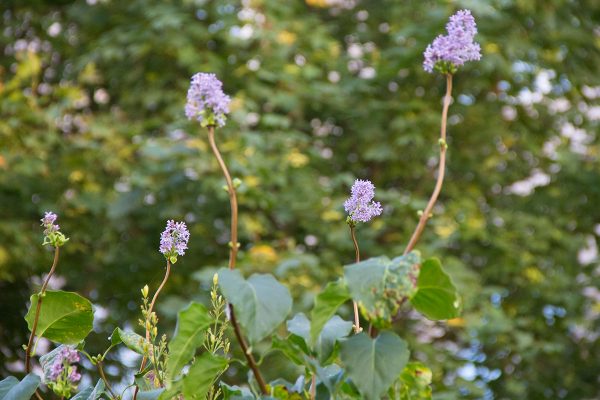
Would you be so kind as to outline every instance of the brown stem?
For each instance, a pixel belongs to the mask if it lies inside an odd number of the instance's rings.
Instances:
[[[211,149],[218,162],[224,176],[227,184],[231,210],[231,233],[229,263],[229,269],[235,269],[238,248],[237,232],[238,216],[238,207],[236,193],[230,174],[224,161],[216,144],[214,134],[215,126],[208,126],[208,136]],[[248,363],[259,385],[261,392],[266,395],[268,394],[266,384],[260,372],[252,354],[249,350],[241,331],[240,327],[235,316],[233,305],[229,304],[230,315],[236,338],[240,345]]]
[[[38,295],[38,296],[35,314],[31,332],[26,350],[26,357],[25,361],[26,373],[29,373],[31,370],[31,358],[32,354],[31,350],[33,342],[37,328],[41,307],[44,295],[50,279],[55,271],[58,262],[60,249],[58,246],[54,248],[55,250],[53,262],[50,271],[47,276]]]
[[[238,249],[237,235],[238,213],[238,207],[236,193],[231,176],[216,144],[214,136],[214,126],[208,126],[208,132],[209,142],[212,150],[219,164],[227,183],[231,209],[231,236],[230,247],[229,268],[234,270],[235,266]]]
[[[349,224],[350,232],[352,240],[354,245],[355,253],[356,263],[360,262],[360,253],[358,243],[355,234],[355,228],[353,224]],[[354,332],[357,334],[361,332],[362,330],[360,326],[359,313],[357,301],[353,301],[354,317]]]
[[[99,372],[102,380],[104,381],[106,387],[113,399],[117,398],[104,372],[102,365],[102,361],[98,361],[97,363]]]
[[[255,360],[244,339],[240,328],[235,316],[233,305],[229,303],[229,308],[230,312],[231,322],[234,329],[235,335],[246,358],[250,367],[252,370],[260,388],[261,392],[266,395],[268,392],[265,381],[260,372],[257,365]]]
[[[404,252],[406,254],[413,250],[421,235],[429,218],[433,208],[436,202],[442,187],[445,173],[446,153],[447,149],[446,138],[446,130],[448,109],[451,101],[452,83],[452,74],[446,74],[446,93],[444,99],[442,115],[441,121],[440,138],[439,142],[440,146],[440,156],[438,168],[438,173],[435,187],[427,205],[421,216],[419,221]]]
[[[316,375],[313,373],[311,381],[310,394],[310,398],[311,400],[315,400],[316,396]]]
[[[165,285],[169,277],[171,268],[171,261],[167,260],[166,272],[162,282],[157,290],[154,295],[150,305],[147,311],[145,324],[146,332],[145,338],[148,343],[150,342],[150,331],[148,327],[150,318],[156,301],[161,291]],[[142,372],[146,366],[147,358],[146,354],[144,354],[138,374]],[[134,392],[133,400],[136,400],[139,389],[137,385]]]

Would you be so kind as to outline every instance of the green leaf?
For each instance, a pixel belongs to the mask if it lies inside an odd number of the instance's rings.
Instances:
[[[117,345],[121,343],[125,344],[126,347],[135,352],[141,355],[145,355],[144,348],[145,344],[150,352],[153,346],[143,337],[139,335],[134,332],[125,331],[117,327],[115,329],[110,337],[111,345]]]
[[[364,316],[375,326],[381,328],[388,327],[402,304],[416,293],[416,282],[419,274],[420,256],[418,252],[412,252],[404,256],[397,257],[390,261],[386,256],[369,259],[358,263],[349,265],[344,268],[344,275],[352,298],[357,301]]]
[[[287,321],[287,330],[291,333],[302,338],[306,343],[310,343],[310,329],[311,323],[308,319],[304,313],[297,313],[292,319]]]
[[[168,381],[172,380],[193,357],[197,348],[201,346],[205,337],[206,330],[213,321],[205,306],[199,303],[193,302],[187,307],[179,312],[174,336],[169,345],[169,355],[166,369]]]
[[[158,389],[160,390],[164,390],[158,395],[158,400],[172,400],[176,398],[177,394],[181,392],[182,380],[177,380],[179,381],[172,382],[169,387],[162,389]]]
[[[291,310],[292,300],[288,289],[276,280],[272,275],[264,274],[254,274],[249,279],[245,280],[239,271],[223,268],[218,271],[220,287],[225,297],[234,307],[237,319],[245,330],[251,343],[256,343],[274,331],[276,327],[283,322]]]
[[[196,358],[188,373],[183,379],[183,394],[186,399],[205,399],[216,378],[227,368],[228,362],[226,358],[214,355],[207,352]]]
[[[314,306],[311,313],[311,317],[312,321],[310,333],[311,340],[314,344],[324,326],[332,317],[340,306],[351,298],[348,290],[343,281],[339,280],[338,281],[328,283],[324,290],[316,296]]]
[[[223,400],[254,400],[255,398],[252,393],[248,388],[227,385],[226,383],[220,381],[220,386],[223,393]]]
[[[337,341],[347,336],[352,329],[353,323],[345,320],[335,314],[325,325],[322,330],[315,345],[315,348],[319,356],[319,358],[323,363],[331,356],[334,351],[335,345]]]
[[[400,400],[431,400],[432,396],[431,381],[432,383],[432,374],[431,370],[420,362],[409,362],[400,375],[401,388],[400,389]]]
[[[392,384],[396,380],[407,363],[410,354],[406,342],[392,332],[382,332],[378,337],[374,339],[363,333],[351,337],[341,342],[341,358],[347,373],[365,399],[370,400],[380,399],[382,395]]]
[[[165,391],[164,387],[159,389],[156,389],[148,391],[139,392],[137,396],[137,400],[158,400]]]
[[[39,337],[44,337],[53,341],[65,344],[75,344],[83,340],[93,328],[93,316],[92,305],[90,301],[76,293],[61,291],[46,291],[41,307],[36,333]],[[35,312],[38,300],[38,294],[31,295],[31,305],[25,318],[28,324],[28,329],[32,329]]]
[[[71,400],[95,400],[99,398],[103,394],[105,387],[104,381],[100,379],[94,387],[88,387],[79,392],[78,394],[71,398]]]
[[[411,302],[415,309],[431,320],[442,320],[455,318],[459,316],[461,308],[461,302],[455,287],[450,278],[442,269],[440,261],[434,257],[426,260],[422,265],[417,284],[418,290]]]
[[[275,335],[272,338],[272,349],[281,351],[289,360],[298,365],[305,365],[305,360],[303,356],[304,352],[299,343],[295,342],[289,339],[283,339]],[[303,340],[297,336],[296,336],[299,340]],[[303,346],[306,346],[305,342]]]
[[[0,400],[29,400],[35,392],[41,382],[40,376],[31,373],[27,375],[20,381],[13,377],[9,377],[0,382]]]

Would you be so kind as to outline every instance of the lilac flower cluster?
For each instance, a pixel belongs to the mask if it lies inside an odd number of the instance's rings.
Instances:
[[[190,235],[185,222],[176,222],[172,220],[169,220],[164,231],[161,233],[161,237],[159,251],[168,259],[172,262],[176,262],[176,255],[184,256]]]
[[[222,89],[222,82],[217,78],[215,74],[207,73],[197,73],[192,77],[190,86],[187,95],[187,102],[185,108],[186,117],[191,120],[195,119],[204,126],[217,125],[220,127],[224,126],[226,118],[225,115],[229,113],[229,109],[230,97],[225,94]]]
[[[44,218],[41,219],[42,224],[41,225],[45,228],[44,232],[43,232],[45,236],[47,236],[52,233],[60,230],[60,225],[54,224],[55,220],[56,222],[57,216],[55,213],[51,212],[45,212]]]
[[[474,18],[469,10],[462,10],[451,16],[446,27],[448,35],[439,35],[427,48],[424,53],[424,61],[423,66],[426,71],[432,73],[435,68],[445,73],[452,73],[456,71],[456,68],[468,61],[475,61],[481,59],[480,45],[472,40],[477,32],[477,28]]]
[[[70,364],[79,362],[80,358],[77,351],[69,347],[64,346],[55,358],[53,363],[48,371],[47,376],[50,381],[56,382],[60,379],[62,375],[66,375],[66,378],[69,382],[74,383],[78,382],[81,378],[81,374],[77,373],[77,367]]]
[[[352,223],[361,222],[367,222],[375,216],[381,215],[382,211],[381,203],[372,201],[374,197],[375,186],[368,180],[361,180],[357,179],[351,189],[351,197],[346,200],[344,204],[344,208],[349,215],[349,218]]]

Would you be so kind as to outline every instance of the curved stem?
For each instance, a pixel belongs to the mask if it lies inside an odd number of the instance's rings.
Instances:
[[[436,202],[442,188],[445,173],[446,155],[447,148],[446,137],[447,116],[449,106],[451,101],[452,83],[452,74],[446,74],[446,93],[444,99],[441,122],[440,137],[439,143],[440,147],[440,156],[438,168],[438,173],[435,187],[427,205],[421,216],[417,226],[414,231],[404,252],[406,254],[413,250],[421,235],[431,214],[433,208]]]
[[[99,372],[102,380],[104,381],[106,387],[113,399],[117,398],[108,380],[105,375],[102,365],[102,361],[98,361],[97,363]]]
[[[351,224],[349,224],[351,237],[354,245],[356,263],[360,262],[360,253],[358,243],[355,234],[355,227]],[[354,332],[357,334],[363,330],[360,326],[359,313],[357,301],[353,301],[354,317]]]
[[[31,370],[31,361],[32,353],[31,349],[34,339],[37,328],[39,318],[44,295],[50,279],[55,271],[58,262],[60,250],[59,251],[60,247],[56,246],[55,249],[53,263],[49,272],[43,284],[38,296],[35,314],[30,336],[29,339],[26,350],[26,356],[25,363],[26,373],[29,373]]]
[[[165,275],[162,282],[157,290],[154,295],[149,307],[147,311],[145,324],[146,328],[146,332],[145,337],[147,342],[150,343],[150,338],[149,322],[154,306],[159,295],[166,283],[170,275],[171,266],[171,262],[167,259],[167,265]],[[141,373],[144,369],[146,365],[147,359],[147,355],[145,354],[142,359],[141,365],[138,373]],[[136,400],[139,388],[136,384],[133,399]]]
[[[208,137],[211,149],[218,162],[224,176],[227,184],[231,210],[231,233],[229,261],[229,269],[235,269],[238,248],[239,246],[237,238],[238,208],[236,193],[230,174],[224,161],[216,144],[214,134],[215,126],[208,126]],[[261,391],[264,395],[268,394],[266,383],[259,370],[255,360],[242,334],[241,329],[236,319],[233,305],[229,303],[230,318],[235,334],[236,338],[257,381]]]
[[[229,268],[234,269],[235,267],[238,249],[237,235],[238,213],[238,208],[236,192],[230,174],[224,161],[216,144],[214,136],[214,126],[208,126],[208,132],[209,142],[212,150],[218,162],[224,176],[227,184],[231,210],[231,236],[230,247]]]

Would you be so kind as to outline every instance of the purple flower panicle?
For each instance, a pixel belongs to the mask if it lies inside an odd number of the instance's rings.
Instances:
[[[61,397],[71,398],[71,393],[77,389],[77,384],[81,379],[81,374],[77,372],[77,366],[71,364],[79,362],[80,358],[78,352],[74,348],[67,346],[61,346],[59,350],[52,360],[52,364],[46,366],[42,361],[42,366],[45,372],[45,381],[49,388]]]
[[[367,222],[382,213],[382,207],[380,203],[373,201],[375,186],[368,180],[361,180],[357,179],[351,189],[351,197],[346,200],[344,204],[344,207],[349,216],[350,220],[355,223],[358,222]]]
[[[226,118],[225,115],[229,113],[230,97],[225,94],[222,89],[222,83],[213,73],[197,73],[192,77],[190,86],[187,95],[187,102],[185,108],[186,117],[191,120],[195,119],[204,126],[213,125],[224,126]]]
[[[45,228],[44,233],[45,236],[47,236],[51,233],[56,232],[60,230],[60,226],[53,223],[57,220],[57,215],[50,211],[49,212],[45,212],[44,218],[41,219],[42,224],[40,225]]]
[[[431,73],[436,69],[447,69],[446,73],[454,73],[457,67],[461,66],[466,62],[480,60],[481,56],[481,52],[480,45],[472,40],[477,32],[477,28],[474,18],[469,10],[461,10],[449,18],[446,28],[448,35],[440,35],[427,47],[424,53],[424,61],[423,66],[426,71]]]
[[[159,250],[165,257],[173,262],[173,257],[176,261],[176,255],[184,256],[190,235],[185,222],[176,222],[172,220],[169,220],[164,231],[161,234]]]

